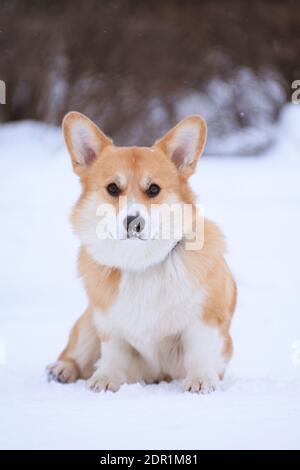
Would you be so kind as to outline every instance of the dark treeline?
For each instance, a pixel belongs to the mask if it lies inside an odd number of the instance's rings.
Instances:
[[[283,103],[290,99],[292,81],[300,78],[300,3],[296,0],[204,0],[200,1],[160,0],[143,1],[133,0],[62,0],[42,1],[0,0],[0,78],[7,84],[7,104],[0,107],[0,121],[31,119],[59,123],[67,110],[80,110],[99,122],[107,133],[115,136],[118,143],[127,144],[138,141],[142,144],[150,144],[153,139],[189,112],[202,112],[209,121],[212,136],[221,136],[233,130],[262,125],[276,119]]]

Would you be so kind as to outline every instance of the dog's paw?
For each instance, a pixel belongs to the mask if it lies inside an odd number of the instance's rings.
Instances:
[[[107,391],[111,391],[114,392],[118,391],[120,387],[122,384],[117,380],[113,378],[103,374],[96,371],[88,381],[87,380],[86,387],[95,392]]]
[[[49,382],[53,380],[62,383],[68,383],[75,382],[78,378],[79,374],[75,364],[71,361],[58,360],[54,363],[47,366],[46,370]]]
[[[188,379],[185,384],[185,391],[187,391],[193,393],[207,394],[211,393],[216,390],[217,386],[217,380],[213,378],[206,377],[204,378],[198,378]]]

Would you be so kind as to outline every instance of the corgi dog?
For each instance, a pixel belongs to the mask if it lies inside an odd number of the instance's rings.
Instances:
[[[87,387],[94,391],[117,391],[121,385],[140,382],[150,383],[182,379],[185,391],[207,393],[214,391],[222,377],[233,350],[229,329],[236,302],[236,284],[224,258],[225,245],[222,232],[212,221],[203,218],[197,209],[194,195],[189,185],[189,180],[204,149],[207,131],[204,119],[196,114],[184,119],[150,147],[118,147],[87,117],[77,112],[69,112],[63,120],[64,137],[71,158],[74,171],[81,179],[82,192],[72,212],[72,223],[81,243],[78,264],[89,301],[88,307],[72,328],[67,346],[55,362],[47,367],[49,378],[62,383],[70,383],[82,378],[87,380]],[[177,232],[171,228],[167,236],[161,236],[161,228],[171,206],[192,208],[186,222]],[[105,218],[103,207],[111,214]]]

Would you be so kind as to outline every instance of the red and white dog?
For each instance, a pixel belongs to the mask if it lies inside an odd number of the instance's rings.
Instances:
[[[185,379],[185,390],[204,393],[214,390],[224,374],[226,365],[232,354],[232,344],[229,329],[236,302],[236,285],[224,258],[224,242],[222,233],[214,223],[206,219],[200,225],[193,195],[188,181],[204,148],[206,137],[206,122],[199,116],[191,116],[182,121],[151,147],[118,147],[88,118],[78,112],[70,112],[64,119],[63,126],[65,139],[75,172],[81,179],[82,193],[73,210],[72,219],[75,230],[81,241],[79,268],[89,300],[89,306],[72,328],[68,344],[54,364],[48,366],[49,377],[65,384],[81,378],[87,379],[87,386],[94,391],[108,390],[117,391],[122,384],[143,381],[147,383],[176,379]],[[192,207],[191,223],[185,224],[179,237],[171,231],[167,237],[160,236],[165,209],[174,204],[181,208],[186,205]],[[103,207],[110,207],[112,216],[105,221],[106,236],[99,236],[99,215]],[[204,243],[189,248],[187,241],[195,240],[201,236]],[[151,217],[152,212],[157,215],[163,217]]]

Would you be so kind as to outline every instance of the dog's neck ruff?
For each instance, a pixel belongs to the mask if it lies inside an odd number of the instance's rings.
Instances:
[[[183,238],[181,239],[177,241],[176,241],[174,245],[170,251],[167,255],[165,259],[167,259],[179,246],[180,245],[183,243],[184,239]],[[161,261],[163,262],[166,260]]]
[[[108,268],[109,269],[119,269],[120,271],[127,272],[144,272],[151,268],[160,266],[164,264],[176,251],[183,243],[184,242],[184,238],[181,239],[176,241],[171,248],[164,258],[148,266],[141,267],[140,269],[136,269],[132,270],[130,268],[108,265],[107,266],[104,262],[102,265],[101,261],[99,264]]]
[[[184,240],[184,238],[181,239],[176,241],[171,249],[163,259],[156,263],[142,269],[141,269],[137,271],[143,272],[147,270],[148,269],[159,266],[165,263],[169,258],[179,247],[183,242]],[[123,269],[123,271],[128,271],[125,269]]]

